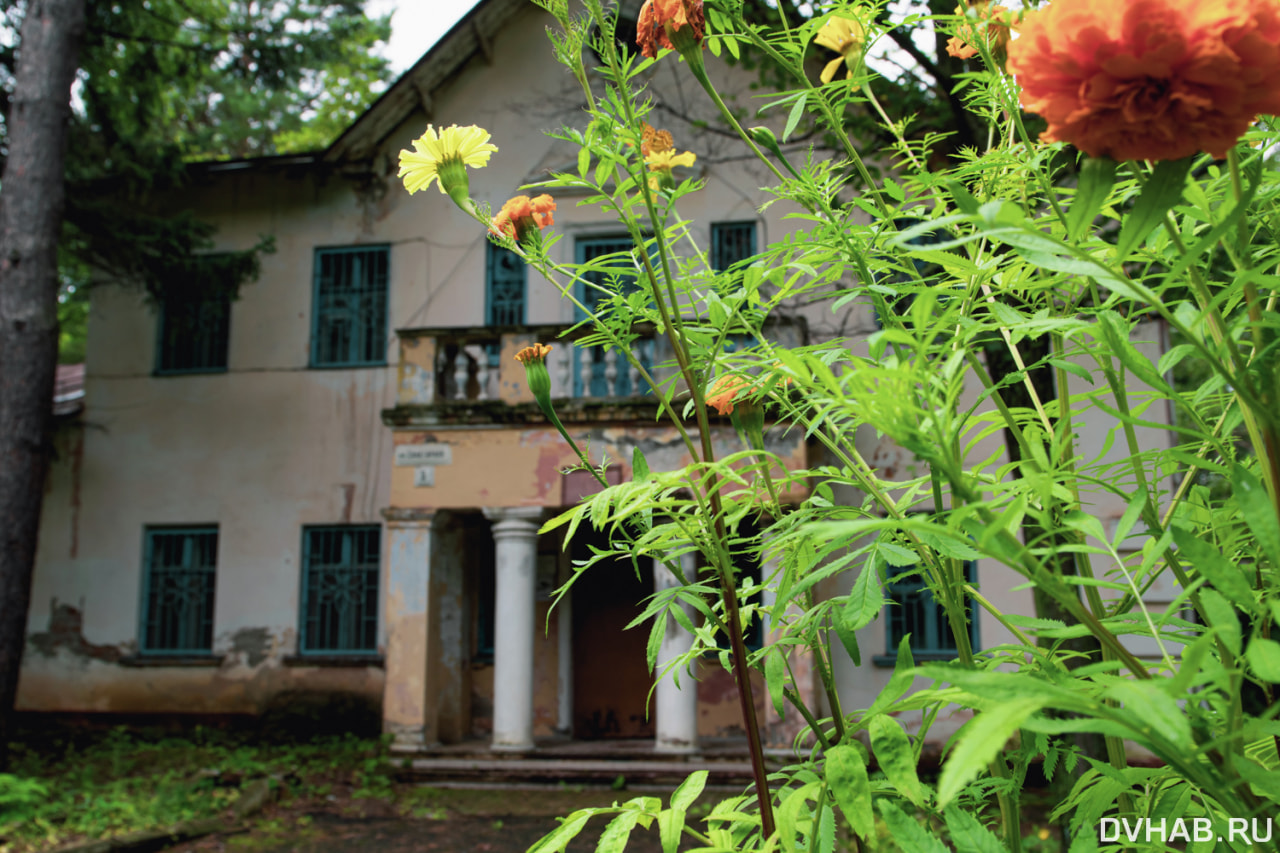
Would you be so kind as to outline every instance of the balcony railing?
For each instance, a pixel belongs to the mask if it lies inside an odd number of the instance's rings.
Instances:
[[[552,398],[607,401],[645,398],[649,393],[638,368],[620,351],[576,344],[577,333],[561,337],[567,326],[523,326],[511,329],[469,328],[410,329],[399,331],[401,348],[399,405],[449,406],[493,402],[516,404],[533,400],[526,387],[524,367],[514,359],[515,352],[534,343],[551,344],[552,350],[547,359]],[[647,371],[667,359],[665,342],[655,337],[652,329],[644,329],[632,343],[631,354]]]

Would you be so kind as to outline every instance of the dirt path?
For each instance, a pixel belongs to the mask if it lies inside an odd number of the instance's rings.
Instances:
[[[553,789],[502,789],[498,790],[417,788],[409,791],[398,790],[395,798],[362,800],[287,798],[265,809],[247,832],[221,833],[168,848],[168,853],[359,853],[407,853],[411,851],[438,851],[448,853],[523,853],[559,824],[556,818],[581,807],[610,805],[639,795],[628,791]],[[595,818],[567,849],[573,853],[593,851],[609,818]],[[637,829],[626,849],[638,853],[661,853],[656,828],[648,832]]]

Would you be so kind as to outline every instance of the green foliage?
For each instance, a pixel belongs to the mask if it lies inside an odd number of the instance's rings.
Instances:
[[[989,54],[964,77],[964,106],[990,143],[941,166],[930,159],[935,141],[911,136],[882,110],[872,74],[818,86],[805,58],[821,19],[770,29],[744,17],[742,3],[716,2],[707,16],[718,50],[767,56],[779,78],[770,128],[745,131],[708,78],[698,50],[684,51],[684,67],[771,179],[767,190],[790,207],[794,230],[727,271],[713,271],[680,210],[702,181],[651,181],[639,154],[649,65],[616,45],[599,0],[587,0],[590,19],[562,18],[555,53],[584,88],[587,125],[554,132],[580,149],[576,167],[530,187],[570,195],[616,219],[634,241],[632,252],[584,265],[553,263],[546,251],[556,238],[515,247],[586,316],[583,343],[611,350],[647,383],[693,462],[677,471],[656,470],[639,456],[633,482],[610,485],[544,527],[608,531],[613,543],[576,567],[575,578],[603,560],[651,556],[667,564],[680,583],[653,596],[634,625],[650,621],[651,666],[669,620],[693,631],[693,650],[668,665],[675,672],[711,649],[750,686],[745,669],[760,669],[773,705],[790,704],[809,724],[796,762],[769,777],[758,764],[755,796],[721,801],[696,829],[679,809],[642,796],[610,809],[575,812],[535,850],[562,850],[594,816],[611,816],[599,849],[619,849],[634,828],[656,822],[668,851],[682,835],[712,850],[832,850],[838,821],[868,846],[883,842],[878,815],[900,850],[1022,850],[1022,791],[1033,762],[1066,792],[1054,811],[1082,851],[1095,847],[1101,817],[1206,817],[1217,826],[1274,811],[1280,798],[1275,698],[1280,646],[1271,636],[1280,614],[1280,332],[1277,222],[1280,176],[1263,165],[1280,134],[1265,121],[1220,164],[1203,155],[1174,163],[1083,163],[1067,146],[1034,141],[1019,109],[1016,86]],[[844,707],[832,670],[835,655],[861,659],[856,632],[885,614],[885,587],[906,577],[927,587],[955,641],[955,660],[917,664],[904,637],[890,678],[868,709]],[[751,434],[735,452],[716,456],[707,401],[714,380],[738,379],[733,405],[768,410],[774,435],[803,436],[815,449],[809,469],[792,470]],[[836,337],[783,347],[778,332],[811,302],[839,311],[873,308],[882,326],[863,343]],[[1005,613],[965,575],[968,559],[1036,589],[1037,614]],[[877,182],[850,133],[868,108],[879,117],[893,174]],[[920,768],[923,747],[938,719],[969,718],[950,741],[936,784]],[[831,139],[840,159],[814,160],[783,151],[781,141],[809,126]],[[975,650],[967,627],[976,605],[1007,631],[1010,642]],[[631,348],[641,326],[657,328],[671,359],[648,370]],[[891,441],[910,462],[878,469],[866,458],[859,434]],[[824,695],[808,704],[795,688],[793,663],[805,653]],[[762,586],[742,576],[746,561],[773,565],[771,604],[754,602]],[[770,626],[772,646],[748,655],[742,628],[758,615]],[[596,25],[602,62],[594,86],[580,54]],[[1173,603],[1158,611],[1144,597],[1157,582],[1175,590]],[[1130,766],[1125,749],[1136,745],[1157,758],[1158,766]],[[1148,342],[1168,331],[1178,346],[1163,355]],[[701,570],[685,577],[678,557],[692,552]],[[751,700],[742,727],[759,743]],[[1156,650],[1146,658],[1133,652],[1135,638]],[[595,290],[589,308],[575,294]]]
[[[301,794],[318,795],[317,780],[338,778],[351,783],[354,798],[367,797],[389,798],[392,794],[384,741],[350,737],[328,738],[291,746],[263,744],[216,731],[197,728],[191,737],[133,734],[121,726],[86,742],[52,740],[41,752],[16,746],[12,775],[0,773],[0,838],[5,838],[6,850],[23,851],[57,846],[75,839],[102,839],[135,831],[168,827],[183,821],[216,816],[237,802],[245,782],[261,777],[288,778]]]

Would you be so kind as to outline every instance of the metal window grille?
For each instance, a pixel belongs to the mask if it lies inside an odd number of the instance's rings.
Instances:
[[[389,247],[317,249],[315,260],[314,302],[311,364],[317,367],[340,367],[385,364],[387,337],[387,297],[389,274]]]
[[[957,644],[942,606],[937,602],[919,574],[906,567],[900,576],[891,578],[886,590],[892,603],[887,609],[888,656],[896,656],[896,651],[904,636],[911,634],[910,645],[914,657],[952,659],[957,655]],[[970,641],[973,648],[978,649],[977,614],[975,605],[971,600],[969,618]],[[969,583],[976,583],[976,562],[965,561],[965,576]]]
[[[750,257],[756,253],[756,223],[751,221],[733,222],[713,223],[711,227],[711,263],[713,268],[718,271],[726,270],[733,264]]]
[[[527,275],[526,266],[519,256],[507,249],[490,243],[487,250],[486,289],[486,326],[516,326],[525,324],[526,287]]]
[[[175,292],[166,295],[160,308],[157,353],[157,373],[177,373],[220,372],[227,369],[230,310],[230,295],[208,298],[199,298]]]
[[[579,298],[588,309],[594,312],[601,303],[607,300],[607,294],[599,289],[626,294],[636,291],[639,287],[629,254],[635,247],[629,236],[578,239],[575,245],[576,261],[582,265],[609,255],[617,255],[608,265],[609,271],[601,270],[589,272],[583,275],[584,283],[579,285]],[[606,350],[602,347],[574,348],[573,372],[574,396],[626,396],[642,393],[643,389],[631,387],[625,368],[620,369],[617,380],[611,389],[607,380]],[[589,388],[584,387],[581,366],[582,358],[592,359],[592,368]],[[650,367],[646,356],[642,356],[646,367]]]
[[[141,650],[145,653],[209,653],[212,649],[213,621],[218,535],[216,526],[184,529],[147,530],[145,534],[144,577],[144,605]]]
[[[300,652],[305,653],[376,653],[377,647],[380,547],[380,528],[376,526],[345,526],[341,527],[313,527],[304,529],[302,616]]]

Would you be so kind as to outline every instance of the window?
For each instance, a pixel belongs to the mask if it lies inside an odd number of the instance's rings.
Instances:
[[[231,304],[230,295],[225,293],[217,296],[196,296],[175,291],[166,293],[159,312],[156,372],[161,374],[224,372],[227,368],[230,309]]]
[[[487,254],[485,323],[490,326],[516,326],[525,324],[526,285],[527,273],[523,260],[511,250],[489,243]]]
[[[585,283],[579,285],[579,298],[588,309],[595,312],[598,305],[606,301],[607,294],[600,289],[628,294],[638,290],[634,265],[630,255],[635,247],[629,235],[577,239],[575,247],[578,264],[588,263],[609,255],[615,255],[608,264],[610,271],[593,271],[582,276]],[[592,397],[625,396],[642,393],[642,388],[632,388],[625,358],[616,354],[614,385],[610,388],[607,353],[603,347],[575,348],[572,368],[575,397],[588,396]],[[582,361],[585,357],[591,359],[589,383],[584,382]],[[642,362],[648,366],[648,357],[646,349],[641,355]]]
[[[140,649],[143,653],[170,654],[208,654],[212,652],[213,619],[218,533],[216,525],[186,528],[148,528],[145,532],[143,584],[143,613]]]
[[[890,566],[890,572],[898,572],[896,577],[891,576],[886,588],[891,604],[886,608],[887,636],[887,653],[874,659],[878,665],[892,665],[896,658],[896,651],[903,637],[909,634],[913,657],[919,659],[950,660],[955,658],[958,652],[954,635],[941,605],[936,602],[917,569],[906,567],[895,570]],[[970,599],[969,626],[971,647],[979,648],[976,604]],[[976,562],[971,560],[964,563],[965,577],[969,583],[976,583]]]
[[[377,650],[380,550],[380,529],[377,525],[309,527],[304,529],[303,544],[302,601],[300,653],[347,654],[374,654]]]
[[[345,367],[382,365],[386,363],[387,329],[387,296],[389,273],[389,247],[381,246],[316,250],[314,273],[313,327],[311,345],[311,367]]]
[[[717,271],[726,270],[733,264],[743,260],[755,254],[756,248],[756,224],[752,221],[734,222],[713,223],[711,227],[711,266]]]

